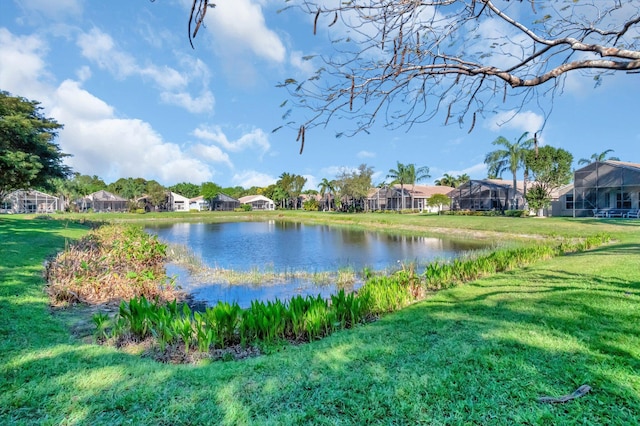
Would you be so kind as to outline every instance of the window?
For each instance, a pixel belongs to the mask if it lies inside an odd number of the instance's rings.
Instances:
[[[565,200],[566,204],[565,205],[565,209],[569,210],[573,210],[574,206],[574,195],[571,193],[569,193],[565,195]]]
[[[626,192],[618,192],[616,195],[616,208],[621,209],[631,209],[631,197],[630,193]]]

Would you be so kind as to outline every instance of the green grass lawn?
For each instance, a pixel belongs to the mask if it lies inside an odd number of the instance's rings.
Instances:
[[[621,425],[640,424],[640,220],[536,219],[369,214],[365,215],[274,213],[254,215],[240,214],[188,216],[193,220],[245,220],[277,218],[369,228],[404,228],[406,232],[458,234],[462,229],[510,238],[517,234],[578,237],[607,232],[615,242],[591,251],[562,257],[439,292],[428,299],[368,325],[336,333],[312,344],[283,347],[280,351],[253,359],[197,365],[166,365],[74,338],[60,316],[51,314],[41,275],[45,258],[85,232],[82,226],[60,220],[28,220],[24,217],[0,216],[0,424],[343,424],[584,424]],[[582,398],[556,405],[537,403],[538,396],[568,394],[584,383],[594,389]],[[165,220],[166,216],[108,216],[120,220]]]

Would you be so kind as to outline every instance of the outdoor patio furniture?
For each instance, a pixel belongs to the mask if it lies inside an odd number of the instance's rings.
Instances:
[[[604,218],[609,217],[609,210],[601,209],[594,209],[594,217],[597,218]]]
[[[608,213],[608,217],[611,218],[621,218],[625,216],[625,215],[624,211],[620,210],[610,210]]]
[[[639,219],[640,217],[640,209],[635,209],[627,212],[623,217],[628,218],[634,218]]]

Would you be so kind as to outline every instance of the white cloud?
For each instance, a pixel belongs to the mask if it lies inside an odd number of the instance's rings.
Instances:
[[[372,158],[376,157],[376,154],[373,152],[362,150],[364,151],[361,151],[356,154],[357,158],[362,158],[360,159],[368,158]]]
[[[206,16],[207,28],[215,35],[216,46],[224,50],[237,52],[238,49],[249,49],[256,55],[271,62],[282,63],[285,58],[285,48],[281,40],[275,32],[267,28],[261,6],[254,1],[248,0],[236,0],[234,1],[217,2],[215,9],[209,11]]]
[[[194,98],[187,92],[176,93],[164,92],[159,96],[164,103],[180,106],[192,113],[200,113],[212,111],[214,107],[215,101],[213,94],[209,91],[205,91],[198,97]]]
[[[215,100],[213,95],[208,88],[209,72],[206,66],[202,61],[184,57],[180,58],[181,71],[165,65],[148,64],[143,66],[131,55],[118,49],[111,36],[96,28],[92,28],[88,33],[83,33],[78,37],[77,42],[83,56],[97,64],[100,68],[105,69],[118,78],[123,79],[134,76],[151,80],[161,90],[160,98],[163,102],[181,107],[192,113],[210,112],[214,109]],[[198,82],[203,86],[200,96],[194,97],[186,90],[192,81]]]
[[[67,115],[80,120],[96,120],[113,117],[114,112],[113,108],[100,99],[92,95],[87,91],[80,89],[79,83],[67,80],[58,87],[56,95],[57,105],[57,109]]]
[[[525,111],[519,112],[514,110],[497,113],[493,120],[488,120],[488,126],[490,130],[497,132],[507,130],[513,130],[521,132],[528,132],[532,135],[540,130],[544,123],[544,117],[531,111]]]
[[[467,174],[473,179],[482,179],[486,178],[487,174],[487,168],[485,163],[478,163],[476,164],[461,170],[455,170],[446,172],[453,176],[458,176],[463,174]]]
[[[84,82],[88,80],[91,76],[92,75],[91,70],[88,66],[83,66],[76,71],[76,75],[78,79],[80,82]]]
[[[232,164],[228,154],[224,153],[220,148],[216,146],[200,144],[196,144],[191,147],[190,151],[200,158],[207,161],[223,163],[227,165],[231,168],[234,166]]]
[[[260,187],[264,187],[268,186],[277,182],[277,178],[264,173],[259,172],[254,170],[246,170],[236,174],[232,177],[232,181],[234,185],[238,185],[244,188],[249,188],[253,186]]]
[[[319,181],[314,175],[306,174],[301,176],[307,179],[303,189],[304,190],[318,190],[318,187]]]
[[[78,82],[65,80],[51,96],[55,105],[50,113],[66,126],[60,133],[59,143],[63,151],[75,155],[66,161],[77,171],[83,174],[102,176],[107,182],[122,177],[143,177],[157,180],[161,183],[169,185],[181,181],[200,183],[211,179],[213,172],[199,157],[190,155],[182,150],[178,145],[164,141],[160,135],[146,122],[136,119],[122,119],[115,116],[113,108],[80,87]]]
[[[317,68],[314,64],[313,59],[305,58],[303,52],[299,51],[292,51],[290,54],[290,63],[301,72],[306,75],[310,75],[314,73]]]
[[[30,0],[26,1],[15,1],[22,8],[26,15],[37,14],[44,16],[48,19],[59,20],[64,18],[67,16],[80,16],[83,10],[82,0],[58,0],[54,1],[48,0]]]
[[[39,100],[44,103],[47,99],[43,96],[48,90],[44,81],[52,79],[46,68],[43,58],[46,54],[48,49],[45,42],[36,36],[16,36],[4,28],[0,28],[0,89],[8,91],[13,94]]]
[[[237,152],[252,148],[257,148],[261,151],[262,155],[270,149],[270,144],[268,140],[268,136],[262,129],[254,129],[249,132],[244,134],[236,140],[230,141],[219,126],[215,126],[210,129],[198,128],[193,133],[197,138],[213,142],[217,144],[228,151]]]

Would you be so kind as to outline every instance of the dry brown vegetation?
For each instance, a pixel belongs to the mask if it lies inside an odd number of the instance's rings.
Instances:
[[[151,299],[172,300],[183,296],[167,276],[165,271],[166,245],[158,241],[157,237],[148,235],[140,226],[105,225],[97,228],[80,240],[69,245],[65,251],[61,252],[46,264],[45,277],[48,283],[47,290],[51,297],[53,304],[64,304],[80,302],[92,304],[115,302],[141,296]]]

